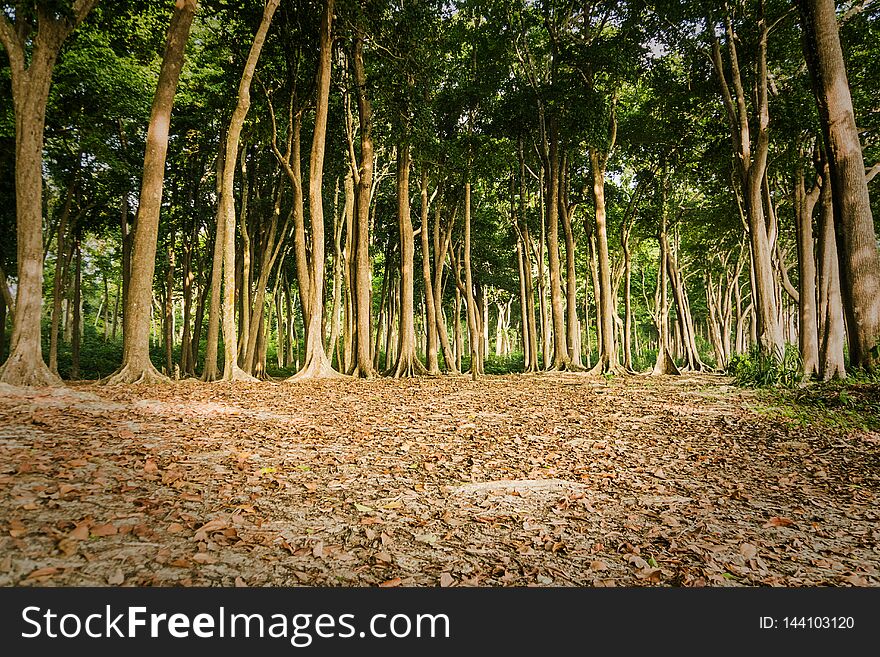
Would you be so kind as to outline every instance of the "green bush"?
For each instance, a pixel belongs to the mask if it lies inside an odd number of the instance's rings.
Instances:
[[[775,387],[793,388],[799,385],[803,379],[803,363],[796,347],[788,344],[781,360],[761,353],[757,347],[752,348],[748,353],[734,356],[728,367],[728,373],[735,378],[737,385],[752,388]]]

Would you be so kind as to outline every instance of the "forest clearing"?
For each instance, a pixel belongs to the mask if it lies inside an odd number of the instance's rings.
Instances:
[[[211,385],[191,382],[132,389],[78,385],[53,392],[3,388],[0,400],[2,433],[0,585],[318,586],[877,586],[880,582],[878,543],[878,430],[792,421],[784,404],[732,386],[724,377],[697,375],[659,379],[642,376],[608,380],[576,374],[490,376],[473,383],[466,377]]]
[[[33,0],[0,6],[0,587],[710,587],[879,587],[880,581],[880,0],[161,0]]]

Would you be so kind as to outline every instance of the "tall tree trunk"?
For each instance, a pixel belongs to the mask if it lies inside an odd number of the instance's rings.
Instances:
[[[442,239],[440,230],[441,218],[441,204],[438,198],[434,213],[433,237],[434,247],[434,279],[432,288],[435,300],[435,323],[444,361],[446,371],[456,374],[460,373],[460,366],[457,362],[456,355],[450,344],[442,305],[444,284],[443,275],[446,259],[450,247],[458,206],[454,208],[449,221],[443,232]]]
[[[568,369],[571,364],[568,349],[564,316],[561,283],[558,230],[559,226],[559,194],[560,166],[558,150],[558,137],[555,127],[555,123],[551,118],[549,130],[549,162],[547,192],[545,196],[547,213],[547,243],[549,264],[553,339],[553,369],[560,370]]]
[[[240,243],[241,253],[240,258],[236,258],[237,265],[240,269],[240,276],[237,276],[236,286],[239,291],[237,297],[239,301],[239,324],[237,356],[239,366],[243,368],[245,372],[251,373],[256,337],[251,342],[250,335],[252,316],[257,314],[251,298],[253,263],[251,249],[251,243],[252,239],[248,228],[249,218],[249,203],[250,189],[247,162],[247,143],[240,152],[241,184],[241,194],[239,218],[239,224],[241,235]],[[250,356],[251,363],[248,363],[247,348],[254,344]],[[259,192],[256,199],[259,201]]]
[[[564,157],[561,172],[559,176],[559,213],[563,224],[566,254],[566,340],[568,352],[569,368],[577,370],[583,369],[581,353],[580,325],[577,313],[577,282],[575,260],[575,244],[568,200],[568,189],[569,183],[567,171],[567,158]]]
[[[669,251],[668,236],[668,209],[669,173],[664,170],[662,184],[661,217],[659,235],[660,252],[659,257],[659,276],[660,294],[658,351],[652,374],[658,375],[671,374],[676,375],[680,373],[672,357],[669,330],[668,277],[669,279],[668,256]]]
[[[355,75],[361,147],[361,158],[357,183],[355,259],[356,263],[355,289],[356,306],[357,358],[356,375],[369,378],[376,374],[371,353],[371,304],[372,282],[369,248],[370,204],[374,174],[374,156],[372,134],[372,107],[366,92],[366,77],[363,58],[363,37],[359,34],[355,41],[352,61]]]
[[[78,234],[72,246],[75,253],[75,263],[73,289],[73,312],[71,350],[71,362],[70,379],[75,380],[80,379],[80,364],[82,329],[83,324],[82,311],[82,258],[81,239]]]
[[[393,374],[394,378],[409,377],[425,373],[425,368],[417,357],[414,324],[414,232],[410,212],[409,187],[409,171],[411,163],[409,145],[398,145],[397,180],[398,222],[400,245],[400,293],[398,355]]]
[[[776,298],[776,285],[771,256],[772,246],[765,219],[762,189],[766,172],[769,144],[768,76],[767,55],[769,28],[764,12],[764,1],[758,4],[759,43],[755,67],[757,74],[755,89],[757,116],[750,121],[747,108],[747,98],[740,71],[737,48],[738,39],[729,14],[724,18],[731,82],[728,84],[719,37],[713,36],[712,59],[721,90],[723,103],[728,120],[739,180],[740,191],[747,220],[753,273],[753,309],[761,352],[778,360],[782,358],[784,351],[784,341],[779,320],[779,310]],[[757,129],[757,134],[753,139],[751,122]]]
[[[595,208],[597,258],[599,285],[598,322],[601,326],[601,342],[598,360],[594,370],[603,373],[616,371],[620,367],[618,362],[614,328],[615,302],[612,292],[610,262],[607,235],[604,187],[605,169],[608,154],[601,153],[595,148],[590,148],[590,155],[593,180],[593,193]]]
[[[536,257],[538,261],[540,312],[542,342],[541,346],[542,369],[546,370],[551,367],[550,359],[552,347],[551,342],[551,322],[547,306],[547,290],[548,286],[546,265],[544,255],[547,240],[546,229],[546,204],[544,200],[544,186],[545,170],[543,166],[540,171],[539,190],[539,202],[541,222],[541,234]]]
[[[798,314],[799,327],[798,339],[804,377],[810,377],[819,372],[818,317],[816,303],[817,298],[816,279],[816,263],[813,246],[812,214],[820,193],[819,182],[808,192],[806,188],[803,166],[799,165],[796,172],[795,189],[795,212],[798,259],[798,289],[799,293]]]
[[[208,311],[208,327],[206,339],[206,353],[205,364],[202,376],[202,380],[207,382],[214,381],[219,377],[217,362],[219,347],[219,338],[222,274],[222,267],[223,247],[225,243],[225,225],[221,215],[221,211],[219,201],[215,213],[215,225],[210,284],[205,286],[210,292],[210,299]],[[226,136],[224,132],[219,141],[219,152],[216,160],[215,183],[215,190],[218,200],[222,194]]]
[[[149,357],[150,314],[161,204],[172,107],[184,58],[185,49],[197,4],[195,0],[180,0],[175,6],[168,32],[166,46],[152,107],[148,130],[141,191],[131,255],[131,278],[123,316],[123,360],[120,369],[106,380],[107,384],[150,383],[168,380],[156,370]]]
[[[334,8],[334,0],[325,0],[320,32],[320,51],[316,83],[317,95],[314,127],[309,170],[309,202],[312,246],[310,280],[309,321],[305,331],[306,349],[303,367],[293,378],[300,379],[338,376],[327,357],[323,343],[323,295],[325,258],[324,253],[324,224],[322,190],[324,161],[332,61],[332,23]]]
[[[437,314],[436,310],[431,269],[431,255],[429,245],[429,210],[428,181],[427,170],[424,169],[421,176],[420,186],[421,206],[420,210],[421,230],[422,271],[425,296],[426,364],[426,370],[429,375],[439,375],[438,341]]]
[[[175,233],[171,232],[167,246],[167,264],[165,288],[164,321],[165,368],[167,376],[171,376],[173,371],[173,327],[174,315],[173,300],[174,266],[175,268],[173,242]]]
[[[69,194],[57,228],[55,275],[53,283],[53,303],[50,322],[50,334],[49,367],[54,374],[58,375],[58,346],[62,309],[62,304],[65,292],[64,287],[64,282],[67,278],[73,252],[71,236],[75,227],[76,219],[69,228],[67,226],[72,198]]]
[[[844,354],[845,328],[840,285],[840,269],[838,258],[834,208],[830,178],[829,166],[826,160],[823,165],[820,201],[818,254],[819,306],[818,316],[821,327],[820,336],[820,349],[819,374],[824,381],[846,377]]]
[[[805,58],[810,72],[822,127],[830,173],[840,271],[840,279],[846,323],[851,366],[872,371],[880,367],[880,264],[862,153],[840,41],[834,0],[798,0],[804,41]]]
[[[468,180],[465,184],[464,215],[464,232],[463,261],[465,273],[464,289],[463,293],[466,295],[471,361],[470,367],[472,379],[476,380],[477,376],[483,374],[483,363],[480,357],[480,346],[481,338],[478,324],[476,303],[474,292],[471,262],[471,184]]]
[[[61,385],[60,378],[43,362],[41,341],[42,287],[43,282],[42,199],[42,157],[46,109],[55,62],[65,40],[96,4],[98,0],[74,0],[69,14],[56,19],[56,9],[50,3],[36,2],[37,23],[35,32],[28,23],[27,11],[14,11],[14,20],[5,12],[0,13],[0,40],[7,52],[11,77],[13,108],[15,120],[15,172],[18,281],[14,320],[8,358],[0,369],[0,382],[13,385],[32,386]],[[32,45],[29,49],[23,36],[27,33],[33,33]]]
[[[346,213],[354,209],[347,207],[343,208],[343,216],[339,214],[338,200],[339,196],[339,183],[337,177],[334,191],[333,224],[333,243],[334,249],[331,279],[332,291],[330,317],[330,333],[325,348],[332,363],[334,352],[337,356],[336,366],[341,372],[346,372],[346,365],[339,356],[339,338],[341,330],[342,312],[343,248],[342,238],[347,220]],[[345,196],[345,201],[349,200]]]
[[[281,0],[267,0],[261,22],[256,33],[240,80],[237,103],[228,127],[222,179],[222,189],[220,199],[220,217],[224,225],[223,240],[223,287],[222,324],[224,348],[224,368],[222,379],[229,381],[238,380],[251,381],[255,378],[239,367],[237,360],[238,354],[238,335],[235,324],[235,235],[234,180],[241,130],[250,106],[250,87],[272,18]],[[243,284],[247,286],[247,271],[243,271]]]
[[[629,372],[634,371],[633,365],[632,348],[633,317],[631,295],[631,254],[629,242],[631,225],[625,224],[622,228],[622,248],[624,256],[624,332],[623,338],[624,364],[624,368]]]

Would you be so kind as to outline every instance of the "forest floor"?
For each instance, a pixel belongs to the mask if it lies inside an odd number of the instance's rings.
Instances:
[[[474,383],[467,377],[244,384],[181,382],[164,386],[111,388],[84,383],[53,391],[0,388],[0,585],[102,585],[603,586],[880,585],[880,433],[868,426],[836,425],[794,415],[772,394],[739,389],[720,376],[602,378],[573,374],[489,376]]]

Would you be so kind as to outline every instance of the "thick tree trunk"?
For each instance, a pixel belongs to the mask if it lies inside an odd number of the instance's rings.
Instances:
[[[332,58],[332,23],[334,8],[334,0],[325,0],[320,32],[320,52],[316,83],[317,95],[314,127],[309,170],[309,201],[311,232],[311,297],[308,303],[310,317],[305,332],[305,354],[303,367],[293,378],[297,380],[340,376],[332,367],[324,349],[323,340],[323,319],[324,315],[323,296],[325,258],[324,253],[324,223],[322,189]]]
[[[98,0],[77,0],[72,4],[70,17],[54,18],[55,10],[45,8],[41,2],[37,10],[37,27],[29,48],[22,35],[31,32],[25,15],[12,18],[6,12],[0,13],[0,39],[8,55],[15,122],[15,172],[18,281],[14,320],[8,358],[0,369],[0,382],[13,385],[30,386],[61,385],[61,379],[43,362],[41,342],[42,288],[43,281],[42,200],[42,157],[46,109],[55,62],[64,41],[95,5]]]
[[[153,103],[148,131],[142,183],[131,256],[131,277],[123,318],[123,361],[120,369],[106,380],[107,384],[150,383],[168,380],[156,370],[150,359],[149,349],[150,317],[153,281],[171,113],[184,58],[185,49],[197,4],[195,0],[182,0],[176,4],[169,28],[166,46]]]
[[[851,366],[872,371],[880,367],[880,264],[862,153],[840,41],[834,0],[799,0],[805,57],[809,68],[821,121],[829,166],[840,271],[840,279],[846,323]]]

